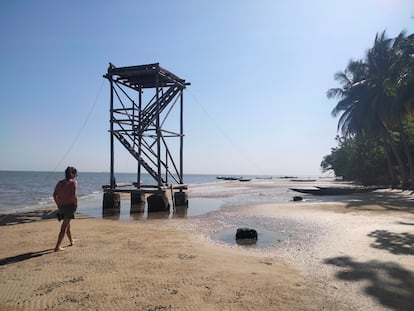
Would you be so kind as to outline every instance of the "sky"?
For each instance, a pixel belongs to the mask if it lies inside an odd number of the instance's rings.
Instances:
[[[226,0],[192,1],[188,0],[118,1],[97,0],[83,1],[8,0],[0,2],[0,170],[63,171],[69,164],[81,171],[98,172],[110,170],[109,105],[109,82],[103,78],[110,62],[119,67],[156,63],[192,84],[184,91],[184,173],[250,175],[321,175],[320,162],[336,146],[337,122],[330,114],[337,101],[326,98],[326,90],[340,85],[333,79],[335,72],[344,70],[351,59],[361,59],[372,45],[376,34],[385,30],[388,37],[395,37],[403,30],[414,33],[414,2],[410,0],[356,0],[340,1],[318,0],[309,1],[301,0],[278,1],[268,0]],[[116,148],[115,168],[116,172],[136,172],[136,161],[118,144]]]

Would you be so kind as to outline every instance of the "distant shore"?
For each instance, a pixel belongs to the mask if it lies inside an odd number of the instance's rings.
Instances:
[[[222,310],[414,310],[414,197],[408,192],[385,190],[366,194],[348,196],[336,202],[297,202],[257,204],[225,209],[206,216],[168,220],[114,221],[77,214],[71,226],[78,243],[56,254],[52,251],[60,224],[55,218],[55,209],[46,209],[0,216],[0,233],[2,237],[0,244],[0,310],[106,310],[111,309],[134,310],[180,310],[187,309]],[[282,242],[263,247],[247,247],[215,240],[213,234],[240,224],[277,231],[284,237]]]

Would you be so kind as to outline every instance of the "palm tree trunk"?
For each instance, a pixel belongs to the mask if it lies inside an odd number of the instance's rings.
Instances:
[[[406,157],[409,170],[409,175],[408,173],[407,179],[409,176],[410,180],[411,181],[407,181],[405,185],[403,183],[403,188],[412,189],[414,188],[414,162],[413,158],[408,141],[408,139],[403,127],[401,120],[400,120],[399,124],[401,141],[405,155]]]
[[[392,188],[396,188],[397,187],[399,183],[395,171],[393,167],[392,154],[391,155],[392,152],[388,143],[384,141],[384,153],[386,158],[388,170],[390,176],[391,182],[391,186]]]
[[[388,143],[393,154],[396,160],[399,167],[400,179],[402,185],[404,185],[408,183],[408,177],[406,169],[406,166],[404,162],[401,158],[400,154],[397,149],[395,144],[392,140],[392,138],[389,131],[384,124],[382,124],[385,143]]]
[[[397,162],[399,167],[400,179],[402,186],[407,185],[408,183],[408,177],[405,164],[403,160],[401,158],[400,154],[397,149],[395,143],[394,143],[390,141],[389,142],[391,149],[392,152]]]

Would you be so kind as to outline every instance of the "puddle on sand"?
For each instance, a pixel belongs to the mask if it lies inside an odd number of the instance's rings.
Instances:
[[[222,242],[226,244],[233,245],[241,245],[251,247],[262,247],[275,246],[283,242],[285,238],[281,233],[276,232],[265,229],[261,227],[257,227],[253,228],[257,231],[258,235],[257,241],[245,240],[247,241],[236,241],[235,237],[237,229],[241,227],[230,227],[232,228],[227,228],[220,231],[212,235],[212,239],[215,241]]]

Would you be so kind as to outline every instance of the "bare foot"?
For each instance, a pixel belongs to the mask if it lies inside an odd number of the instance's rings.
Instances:
[[[70,246],[73,246],[75,243],[76,245],[76,243],[78,239],[74,239],[70,242]]]
[[[57,248],[56,249],[55,247],[54,252],[62,251],[66,250],[64,248],[60,247]]]

